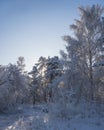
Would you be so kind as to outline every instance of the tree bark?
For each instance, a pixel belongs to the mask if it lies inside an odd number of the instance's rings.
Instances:
[[[91,96],[91,100],[95,99],[94,98],[93,91],[93,74],[92,61],[92,53],[90,47],[89,48],[89,76],[91,88],[91,93],[90,91]]]

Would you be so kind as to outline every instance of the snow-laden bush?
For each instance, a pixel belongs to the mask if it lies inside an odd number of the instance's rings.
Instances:
[[[67,119],[69,120],[76,117],[77,118],[83,119],[84,118],[92,118],[100,115],[104,116],[104,105],[100,105],[100,106],[95,103],[92,103],[86,102],[83,100],[81,101],[77,104],[69,102],[70,103],[62,102],[58,102],[51,104],[49,110],[51,111],[49,111],[51,118],[56,118]]]
[[[4,111],[4,110],[9,108],[15,106],[15,104],[20,103],[25,103],[30,101],[28,101],[29,99],[29,90],[28,79],[25,75],[21,74],[17,66],[15,65],[9,64],[11,65],[9,65],[4,68],[2,68],[4,67],[0,68],[0,73],[1,71],[0,76],[0,110],[1,112]]]

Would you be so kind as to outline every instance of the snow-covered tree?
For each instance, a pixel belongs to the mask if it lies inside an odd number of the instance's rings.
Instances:
[[[94,78],[94,71],[93,66],[97,59],[103,55],[104,55],[104,21],[102,17],[102,16],[104,12],[104,8],[99,5],[92,5],[94,6],[80,7],[79,6],[80,15],[80,19],[77,20],[76,18],[75,23],[69,27],[73,30],[74,34],[73,36],[64,36],[63,38],[66,42],[66,53],[62,51],[61,52],[61,53],[65,60],[66,59],[65,65],[67,82],[68,86],[75,91],[77,90],[77,93],[80,93],[80,97],[82,92],[85,92],[85,96],[87,91],[88,95],[86,96],[91,98],[89,99],[93,99],[94,97],[94,85],[95,87]]]
[[[46,63],[46,67],[45,76],[47,80],[47,82],[51,83],[57,76],[61,76],[62,72],[62,65],[60,59],[56,56],[55,56],[51,58],[49,56]]]
[[[24,57],[20,56],[21,57],[18,57],[17,65],[21,72],[24,72],[25,65],[24,61],[25,61]]]
[[[49,56],[48,58],[42,57],[39,58],[38,63],[36,63],[31,72],[28,73],[31,74],[32,78],[32,85],[34,88],[34,99],[37,101],[47,101],[47,97],[48,98],[50,97],[51,99],[52,93],[52,85],[51,85],[55,80],[57,78],[61,76],[62,74],[62,66],[61,62],[57,56],[55,56],[51,58]]]
[[[29,79],[24,75],[23,75],[17,65],[13,64],[10,64],[6,66],[1,66],[0,69],[0,107],[1,105],[0,111],[1,109],[4,110],[4,108],[9,108],[14,105],[18,103],[24,103],[29,102],[30,93],[29,88]]]
[[[43,94],[44,96],[44,85],[45,87],[44,73],[46,66],[46,58],[41,56],[38,61],[33,67],[32,71],[28,73],[30,74],[28,75],[31,75],[31,79],[32,79],[31,83],[33,90],[32,94],[33,96],[33,103],[38,102],[36,101],[40,102],[44,100],[43,96],[44,98]]]
[[[49,101],[51,98],[53,98],[53,96],[55,92],[54,90],[56,86],[57,88],[58,86],[59,80],[58,79],[62,76],[63,72],[63,67],[61,61],[58,56],[55,56],[50,58],[49,56],[46,63],[45,78],[46,82],[45,80],[46,84],[46,99],[47,97]]]

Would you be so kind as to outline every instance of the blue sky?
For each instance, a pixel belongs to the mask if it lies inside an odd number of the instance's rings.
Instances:
[[[71,31],[69,29],[69,25],[73,23],[74,19],[78,18],[79,14],[77,7],[81,5],[90,5],[98,3],[104,6],[104,0],[0,0],[0,64],[2,65],[6,65],[9,63],[14,63],[16,62],[18,57],[20,56],[24,56],[27,70],[31,70],[33,65],[37,61],[40,56],[44,56],[46,57],[50,56],[59,55],[59,51],[60,49],[64,49],[64,44],[66,43],[62,40],[61,36],[66,35],[71,35]]]

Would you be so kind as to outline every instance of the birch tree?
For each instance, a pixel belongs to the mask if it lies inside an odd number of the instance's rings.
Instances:
[[[86,86],[86,80],[88,85],[87,88],[89,88],[90,96],[90,97],[93,101],[94,95],[94,74],[93,76],[94,71],[93,66],[95,62],[96,64],[97,59],[103,55],[104,55],[104,18],[102,17],[104,14],[104,8],[99,5],[92,5],[94,6],[80,7],[79,8],[80,14],[80,18],[75,20],[75,23],[70,26],[70,27],[73,31],[73,36],[64,36],[63,38],[66,42],[66,53],[63,52],[64,57],[65,56],[67,63],[66,62],[67,73],[70,69],[70,74],[69,79],[66,79],[71,83],[72,81],[72,87],[76,86],[74,85],[78,86],[79,82],[79,76],[80,78],[80,86]]]

